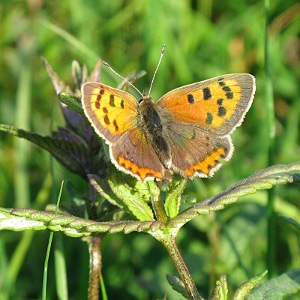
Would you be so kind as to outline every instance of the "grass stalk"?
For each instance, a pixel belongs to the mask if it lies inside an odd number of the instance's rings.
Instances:
[[[269,35],[268,31],[269,27],[269,0],[264,0],[265,12],[265,35],[264,46],[265,66],[264,64],[265,72],[265,90],[266,112],[266,118],[267,122],[266,126],[267,132],[268,161],[268,165],[274,165],[274,153],[275,131],[275,126],[273,90],[271,75],[271,68],[269,42]],[[276,271],[276,256],[275,213],[274,209],[275,201],[275,189],[272,189],[267,192],[268,203],[267,210],[267,233],[268,243],[267,260],[266,262],[268,270],[268,275],[271,279],[275,275]]]

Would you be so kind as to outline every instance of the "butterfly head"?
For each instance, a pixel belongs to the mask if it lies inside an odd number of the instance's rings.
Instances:
[[[150,97],[146,95],[145,91],[143,89],[143,93],[142,91],[141,96],[142,96],[138,102],[140,105],[144,100],[146,98],[150,98]]]

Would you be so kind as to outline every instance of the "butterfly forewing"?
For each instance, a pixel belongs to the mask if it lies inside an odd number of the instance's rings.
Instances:
[[[131,128],[136,127],[137,105],[137,100],[130,94],[124,91],[112,88],[101,83],[91,82],[83,84],[82,91],[82,102],[85,113],[89,119],[98,134],[104,138],[108,142],[116,141],[122,134]]]
[[[242,121],[252,102],[255,89],[255,80],[253,76],[249,74],[227,74],[207,80],[178,88],[169,92],[161,98],[158,102],[160,106],[165,108],[171,115],[172,119],[183,123],[192,124],[196,124],[208,129],[218,135],[226,135],[233,131]]]

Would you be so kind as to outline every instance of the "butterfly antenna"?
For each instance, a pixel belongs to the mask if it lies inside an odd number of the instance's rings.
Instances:
[[[162,57],[163,57],[166,46],[165,44],[164,44],[161,50],[161,52],[159,60],[155,71],[151,82],[148,94],[149,97],[152,89],[152,88],[154,80],[156,76],[156,74],[160,65],[161,61],[162,61]]]
[[[117,72],[106,62],[104,61],[102,61],[103,65],[109,69],[116,75],[126,82],[127,83],[139,93],[142,97],[143,98],[144,96],[133,84]]]

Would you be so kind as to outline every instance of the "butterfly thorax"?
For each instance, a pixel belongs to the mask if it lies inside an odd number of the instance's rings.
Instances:
[[[171,155],[169,146],[163,134],[163,122],[164,122],[161,109],[150,97],[146,96],[140,103],[138,111],[138,124],[139,128],[143,131],[144,135],[147,140],[155,150],[155,151],[159,158],[162,164],[168,169],[171,167]]]

